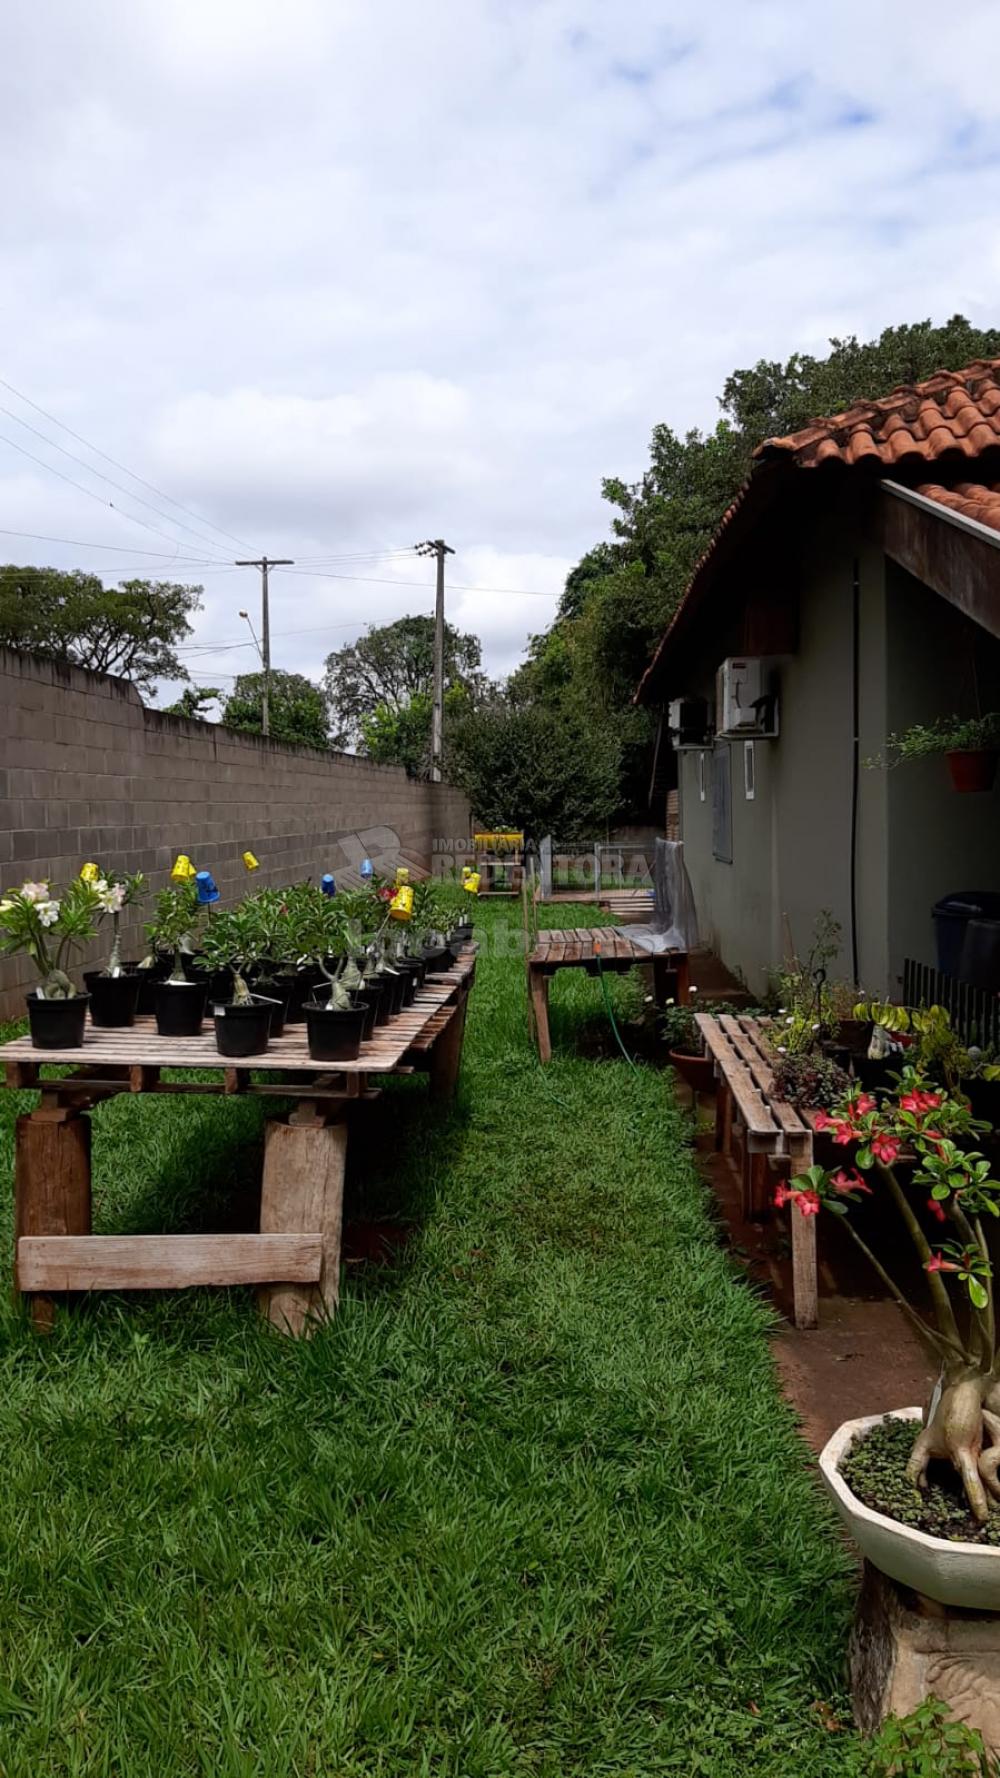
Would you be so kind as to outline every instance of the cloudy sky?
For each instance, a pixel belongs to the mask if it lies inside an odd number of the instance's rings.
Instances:
[[[503,674],[551,615],[566,569],[608,529],[601,476],[640,474],[653,423],[712,425],[726,372],[761,357],[822,348],[828,336],[958,311],[995,325],[1000,314],[1000,91],[989,73],[1000,39],[996,0],[945,8],[922,0],[264,0],[8,0],[0,24],[0,319],[0,559],[199,580],[206,590],[191,672],[223,686],[254,658],[237,612],[259,597],[254,575],[231,560],[260,550],[297,559],[273,584],[274,663],[318,676],[324,655],[372,622],[430,608],[431,566],[404,552],[420,537],[444,535],[453,546],[449,616],[482,636],[488,668]]]

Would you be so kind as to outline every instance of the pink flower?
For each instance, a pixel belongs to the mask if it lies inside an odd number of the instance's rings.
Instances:
[[[901,1110],[913,1113],[920,1113],[923,1109],[923,1095],[915,1091],[910,1091],[900,1096],[899,1105]]]
[[[819,1212],[821,1207],[821,1201],[818,1193],[812,1190],[804,1190],[794,1194],[796,1205],[800,1213],[804,1217],[816,1216]]]
[[[852,1141],[856,1141],[861,1133],[849,1122],[845,1120],[836,1122],[833,1138],[834,1143],[838,1145],[849,1145]]]
[[[796,1194],[789,1189],[784,1183],[779,1183],[776,1187],[774,1195],[774,1203],[777,1208],[783,1208]]]
[[[927,1200],[927,1208],[934,1217],[941,1223],[945,1223],[948,1219],[942,1203],[932,1197]]]
[[[813,1115],[813,1126],[816,1131],[823,1131],[837,1127],[835,1121],[825,1110],[820,1110]]]
[[[872,1151],[878,1161],[887,1166],[891,1166],[896,1160],[900,1151],[901,1143],[899,1139],[887,1134],[878,1134],[872,1140],[871,1145]]]
[[[864,1116],[876,1109],[876,1099],[872,1094],[862,1093],[851,1103],[850,1108],[854,1116]]]
[[[839,1195],[847,1195],[853,1191],[859,1191],[872,1196],[872,1189],[855,1169],[849,1175],[843,1168],[831,1176],[830,1182],[835,1192]]]
[[[941,1106],[943,1099],[943,1095],[938,1092],[924,1092],[920,1095],[922,1102],[922,1109],[927,1110],[935,1109]]]
[[[955,1272],[960,1269],[957,1265],[944,1259],[940,1253],[936,1253],[925,1265],[925,1269],[928,1273],[948,1271]]]

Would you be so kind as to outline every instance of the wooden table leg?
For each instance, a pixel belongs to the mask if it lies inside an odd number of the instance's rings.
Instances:
[[[275,1283],[263,1287],[257,1295],[261,1313],[282,1332],[294,1335],[310,1334],[320,1322],[334,1312],[338,1304],[344,1181],[348,1129],[340,1109],[324,1110],[315,1102],[304,1102],[285,1123],[273,1119],[266,1124],[260,1226],[261,1233],[320,1233],[323,1245],[323,1263],[318,1285]]]
[[[461,1061],[468,1001],[468,995],[463,995],[452,1016],[430,1050],[429,1088],[431,1098],[445,1102],[454,1098],[457,1087]]]
[[[679,952],[674,954],[671,960],[676,973],[676,996],[678,1004],[685,1005],[690,1003],[690,971],[688,954],[684,952]]]
[[[534,1012],[539,1054],[542,1063],[550,1062],[552,1053],[549,1027],[548,976],[539,968],[529,965],[529,986],[532,1005]]]
[[[15,1285],[17,1289],[17,1241],[23,1236],[84,1235],[91,1234],[91,1128],[89,1119],[70,1108],[56,1107],[20,1116],[16,1125],[15,1170]],[[55,1298],[37,1293],[29,1298],[32,1321],[39,1331],[50,1331],[54,1318]]]
[[[788,1212],[791,1224],[793,1280],[793,1316],[797,1328],[815,1328],[818,1324],[817,1217],[802,1215],[792,1203]],[[800,1144],[789,1142],[789,1158],[790,1172],[793,1177],[807,1170],[813,1158],[811,1137]]]

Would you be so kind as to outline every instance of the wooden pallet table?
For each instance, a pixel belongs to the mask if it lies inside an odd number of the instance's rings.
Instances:
[[[741,1132],[744,1214],[748,1217],[765,1214],[770,1204],[772,1172],[791,1177],[807,1170],[813,1160],[813,1130],[809,1116],[773,1095],[773,1069],[776,1058],[765,1027],[754,1018],[697,1014],[695,1020],[715,1067],[717,1085],[716,1146],[728,1159],[733,1157],[734,1135]],[[793,1316],[796,1327],[815,1328],[818,1318],[816,1219],[792,1213]]]
[[[260,1311],[282,1332],[304,1334],[335,1310],[338,1301],[343,1188],[351,1105],[378,1097],[377,1076],[427,1071],[433,1096],[447,1100],[457,1087],[468,998],[475,976],[475,952],[469,951],[449,971],[428,978],[410,1007],[373,1032],[355,1061],[321,1065],[309,1057],[304,1025],[292,1025],[259,1056],[233,1061],[219,1056],[211,1030],[190,1038],[160,1038],[151,1019],[139,1019],[131,1028],[105,1031],[88,1026],[82,1049],[36,1050],[27,1036],[0,1047],[7,1087],[40,1091],[40,1106],[17,1120],[15,1164],[15,1287],[28,1298],[36,1327],[50,1327],[58,1295],[97,1289],[163,1289],[208,1284],[257,1286]],[[94,1236],[91,1231],[90,1121],[85,1114],[105,1099],[120,1093],[247,1095],[295,1101],[290,1115],[266,1122],[259,1231],[242,1234]],[[211,1071],[213,1078],[194,1081],[161,1078],[163,1069]],[[59,1078],[40,1075],[41,1066],[69,1066],[73,1071]]]
[[[623,973],[640,963],[653,962],[654,993],[659,1004],[664,1005],[672,979],[675,984],[675,997],[681,1004],[689,1001],[689,975],[687,953],[681,951],[650,954],[618,927],[589,927],[580,929],[560,928],[538,930],[533,948],[527,959],[528,981],[540,1059],[543,1063],[551,1060],[551,1043],[549,1025],[549,980],[558,970],[579,967],[595,977],[599,971]]]

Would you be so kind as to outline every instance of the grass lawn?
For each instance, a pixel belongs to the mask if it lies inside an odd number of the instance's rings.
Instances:
[[[818,1699],[838,1706],[850,1577],[771,1370],[767,1312],[736,1278],[719,1246],[666,1080],[650,1069],[575,1057],[571,1040],[581,1021],[604,1019],[598,983],[566,971],[552,991],[556,1059],[543,1076],[527,1044],[523,965],[502,941],[519,928],[519,909],[494,904],[481,910],[491,938],[473,995],[460,1102],[450,1114],[430,1110],[423,1081],[400,1081],[367,1109],[353,1141],[352,1204],[418,1224],[402,1264],[350,1269],[340,1315],[310,1343],[285,1341],[262,1326],[245,1292],[102,1298],[60,1317],[54,1337],[39,1341],[6,1305],[0,1325],[0,1771],[11,1778],[396,1778],[754,1773],[820,1778],[857,1769],[854,1736],[827,1729]],[[118,1098],[94,1116],[96,1229],[214,1226],[257,1172],[262,1114],[255,1102]],[[9,1266],[11,1123],[32,1096],[0,1093]],[[547,910],[550,924],[585,924],[592,909]]]

